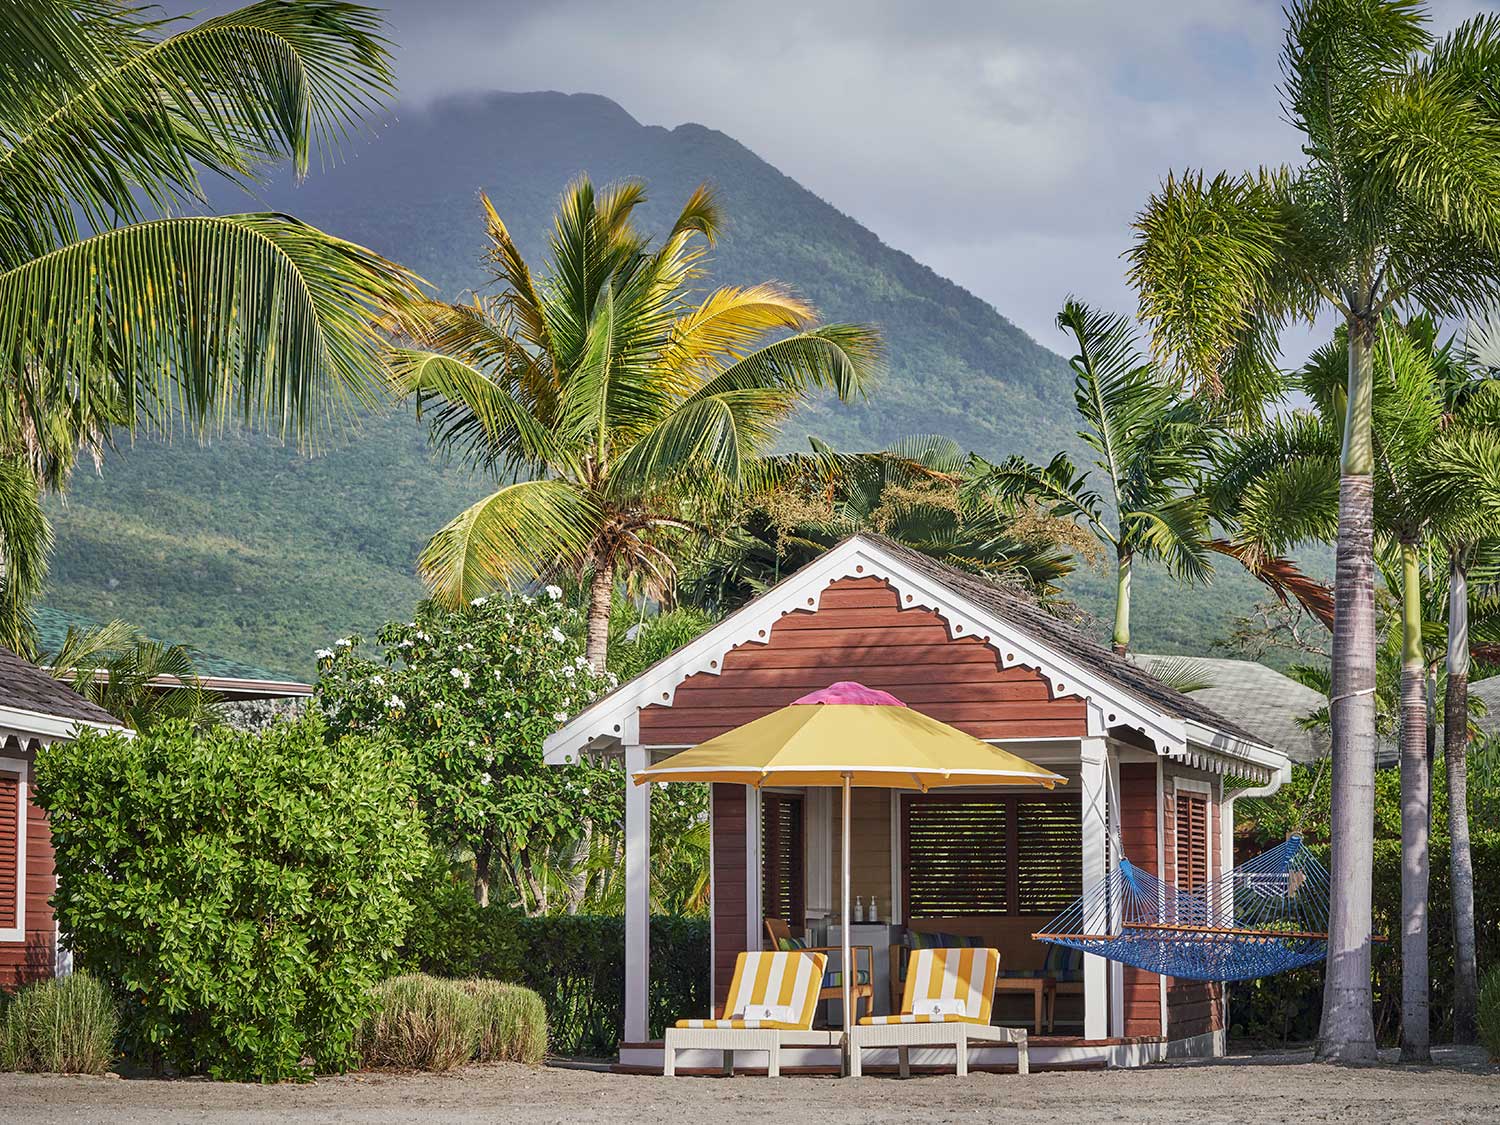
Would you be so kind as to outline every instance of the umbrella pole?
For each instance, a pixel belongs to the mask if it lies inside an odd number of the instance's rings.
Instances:
[[[850,908],[851,892],[851,774],[844,771],[842,781],[842,873],[841,886],[842,890],[841,965],[843,1020],[846,1034],[852,1025],[852,988],[854,972],[851,963],[851,931],[852,916]]]

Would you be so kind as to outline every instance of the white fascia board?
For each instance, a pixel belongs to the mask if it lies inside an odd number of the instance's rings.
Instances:
[[[1185,751],[1188,739],[1185,723],[1142,700],[1060,651],[976,606],[923,572],[916,571],[872,542],[856,537],[835,547],[668,658],[577,715],[544,742],[544,761],[555,765],[575,761],[581,752],[622,740],[640,708],[654,704],[671,706],[677,685],[695,673],[720,674],[724,655],[739,644],[767,644],[776,621],[790,612],[817,610],[822,590],[842,578],[881,578],[897,591],[902,609],[928,609],[946,620],[950,639],[979,637],[995,650],[1001,667],[1031,667],[1048,681],[1053,698],[1076,697],[1089,701],[1089,735],[1104,735],[1104,726],[1128,726],[1149,738],[1162,754]]]
[[[0,706],[0,728],[7,730],[28,738],[44,738],[49,740],[70,739],[81,729],[92,729],[107,732],[113,731],[131,733],[123,725],[102,723],[59,716],[12,707]]]

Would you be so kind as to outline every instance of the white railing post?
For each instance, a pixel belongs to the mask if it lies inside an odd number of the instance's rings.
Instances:
[[[650,897],[650,785],[635,785],[631,776],[649,765],[647,749],[638,745],[626,745],[625,750],[625,954],[624,1037],[627,1042],[642,1043],[648,1039]]]
[[[1107,813],[1109,797],[1107,746],[1104,737],[1090,737],[1081,739],[1082,864],[1082,887],[1085,894],[1095,890],[1108,878]],[[1106,960],[1092,954],[1084,954],[1084,1035],[1087,1040],[1108,1038],[1108,1007],[1109,985]]]

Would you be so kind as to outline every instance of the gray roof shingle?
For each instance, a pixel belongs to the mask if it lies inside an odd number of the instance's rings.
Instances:
[[[4,647],[0,647],[0,706],[40,713],[61,718],[114,726],[121,725],[118,720],[59,680]]]

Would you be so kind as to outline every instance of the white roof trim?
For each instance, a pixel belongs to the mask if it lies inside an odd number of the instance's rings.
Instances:
[[[0,729],[22,735],[54,740],[72,738],[81,727],[104,731],[119,731],[127,729],[119,723],[111,724],[66,717],[6,706],[0,706]]]
[[[544,742],[544,755],[548,765],[574,761],[580,752],[615,743],[632,744],[638,737],[638,709],[652,704],[671,705],[679,683],[700,671],[719,675],[724,655],[739,644],[766,644],[778,619],[793,611],[817,610],[822,590],[841,578],[881,578],[897,591],[903,608],[925,608],[945,620],[950,638],[980,637],[996,651],[1001,667],[1032,667],[1047,680],[1054,698],[1073,697],[1088,700],[1088,734],[1102,737],[1110,727],[1126,726],[1147,737],[1162,755],[1185,755],[1193,738],[1187,724],[1046,643],[972,603],[931,576],[906,564],[869,539],[857,535],[828,551],[678,651],[575,716]],[[1227,735],[1202,727],[1206,745],[1225,743]]]

